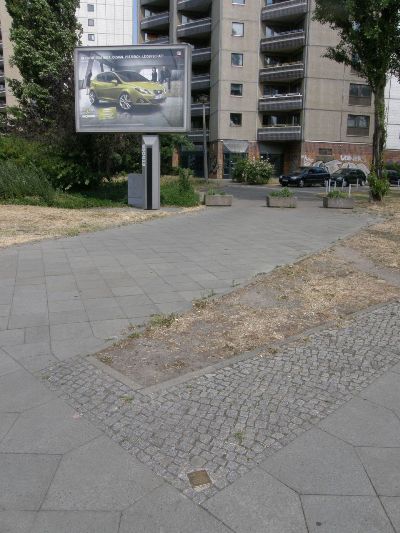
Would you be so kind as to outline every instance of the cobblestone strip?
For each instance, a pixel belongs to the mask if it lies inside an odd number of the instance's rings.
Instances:
[[[266,351],[259,355],[227,366],[212,373],[157,392],[134,391],[81,358],[54,365],[43,371],[42,376],[56,392],[82,414],[86,415],[122,446],[195,501],[201,503],[251,469],[268,456],[284,446],[349,400],[400,359],[400,303],[393,303],[373,311],[361,314],[344,329],[329,329],[312,335],[303,341],[283,346],[280,352],[272,355]],[[212,480],[212,485],[198,491],[190,487],[187,474],[196,469],[206,469]]]

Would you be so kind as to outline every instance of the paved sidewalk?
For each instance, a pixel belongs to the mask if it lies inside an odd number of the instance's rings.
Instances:
[[[134,391],[78,354],[95,351],[133,319],[144,320],[155,307],[157,313],[171,300],[180,311],[202,290],[229,290],[232,280],[240,280],[321,247],[363,224],[367,219],[358,215],[326,212],[313,205],[290,211],[271,211],[262,208],[260,199],[238,201],[236,208],[153,222],[70,239],[64,239],[0,251],[1,292],[0,371],[0,533],[356,533],[400,533],[400,303],[394,303],[361,314],[341,330],[331,328],[309,336],[305,343],[284,345],[276,354],[264,353],[248,356],[178,385]],[[188,482],[187,473],[206,468],[213,484],[193,491]],[[144,296],[152,302],[140,301],[141,317],[132,316],[137,296]]]
[[[258,273],[271,271],[276,265],[294,261],[304,254],[318,250],[358,229],[369,221],[367,216],[321,209],[320,201],[302,203],[297,210],[275,210],[265,208],[264,190],[244,188],[236,192],[235,204],[232,208],[208,209],[196,214],[177,216],[75,237],[13,247],[0,251],[0,346],[29,371],[36,371],[55,361],[97,351],[113,342],[129,324],[143,324],[152,314],[180,312],[191,306],[192,301],[213,291],[217,293],[231,290],[233,285],[246,280]]]

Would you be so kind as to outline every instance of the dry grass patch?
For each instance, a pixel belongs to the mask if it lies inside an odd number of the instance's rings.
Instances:
[[[74,236],[83,232],[94,231],[134,223],[140,223],[152,219],[174,215],[177,211],[145,211],[132,208],[102,208],[80,209],[65,209],[24,205],[0,205],[0,247],[46,239],[65,236]],[[179,212],[189,212],[200,208],[182,208]]]
[[[370,306],[400,297],[400,289],[357,269],[350,263],[338,257],[332,249],[305,259],[293,265],[275,269],[271,274],[258,276],[247,286],[218,299],[203,300],[201,305],[195,305],[191,311],[170,320],[159,321],[160,327],[149,326],[142,335],[127,340],[101,353],[100,357],[111,356],[112,366],[134,380],[145,385],[151,385],[209,365],[249,350],[276,342],[330,321],[340,321],[349,314]]]

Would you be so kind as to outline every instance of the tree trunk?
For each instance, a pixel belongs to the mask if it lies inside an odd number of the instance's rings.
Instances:
[[[377,86],[374,92],[375,100],[375,120],[373,142],[373,154],[372,169],[380,179],[383,177],[384,158],[383,158],[386,141],[386,127],[385,104],[385,93],[386,79],[385,81]]]

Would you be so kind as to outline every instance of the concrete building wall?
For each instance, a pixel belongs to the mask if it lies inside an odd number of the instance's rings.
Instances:
[[[8,85],[7,79],[19,79],[19,74],[18,69],[10,65],[10,58],[12,54],[12,46],[9,35],[11,24],[11,18],[6,8],[5,0],[0,0],[0,30],[1,34],[0,59],[0,106],[5,104],[9,106],[13,106],[17,104],[17,102]],[[2,87],[5,87],[5,93],[2,93]]]
[[[386,159],[400,162],[400,83],[398,79],[394,77],[391,77],[387,84],[386,93],[387,124],[387,152]]]
[[[134,10],[133,0],[82,0],[77,11],[77,17],[83,29],[82,42],[82,46],[97,46],[126,45],[133,44],[134,40],[134,26],[133,22]]]

